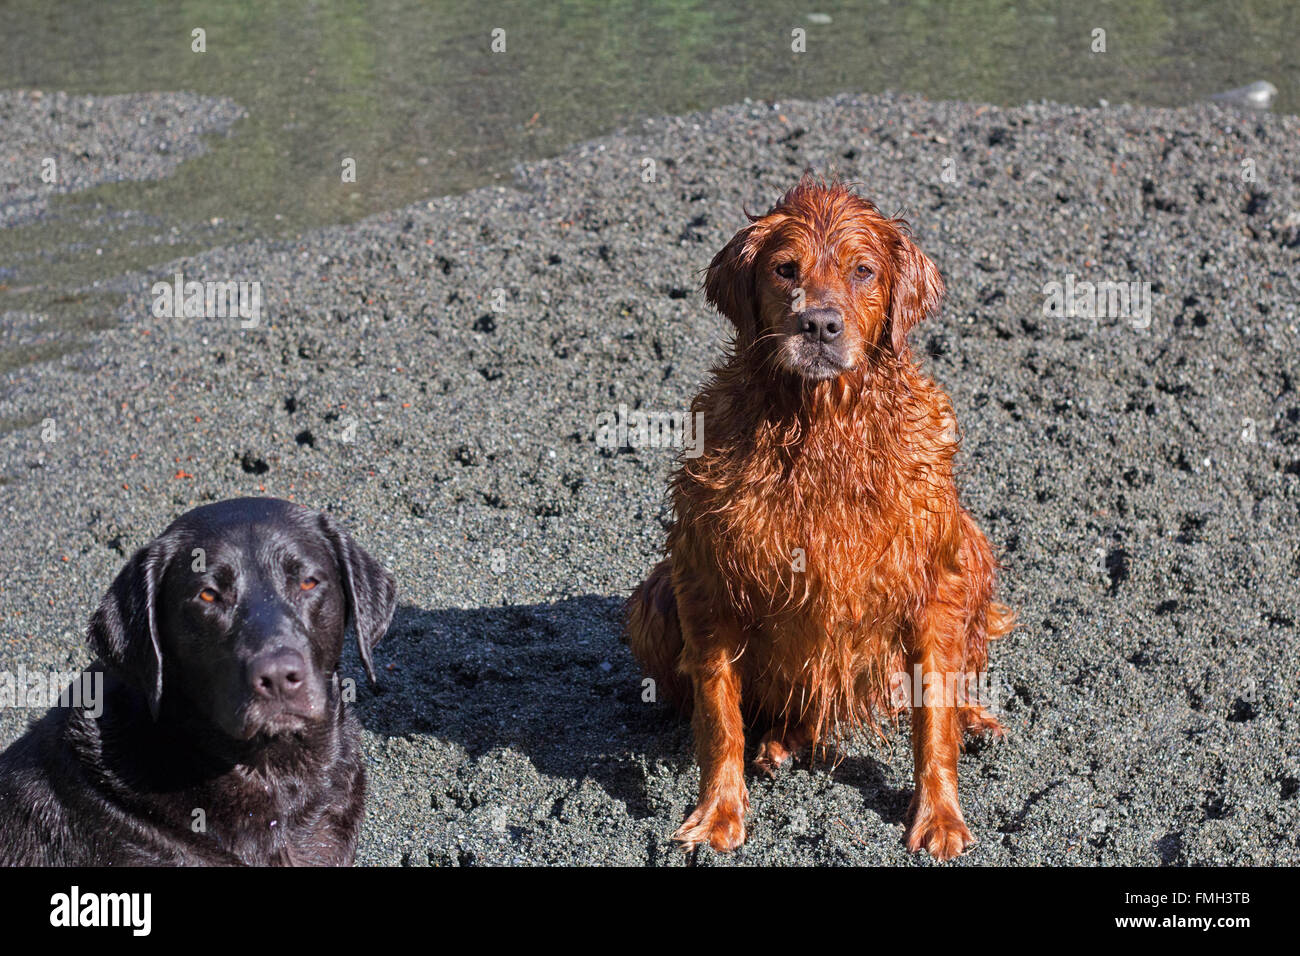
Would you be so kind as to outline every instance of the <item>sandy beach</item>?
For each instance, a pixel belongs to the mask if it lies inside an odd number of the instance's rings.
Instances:
[[[376,656],[383,692],[359,692],[371,785],[358,862],[371,865],[685,864],[667,839],[693,804],[697,780],[688,728],[663,705],[642,703],[638,672],[620,638],[620,603],[655,560],[663,539],[673,448],[600,448],[596,421],[620,408],[683,412],[729,336],[698,290],[703,267],[752,212],[762,212],[807,169],[851,179],[887,213],[902,212],[948,283],[944,308],[911,335],[924,368],[951,393],[962,430],[959,487],[1002,559],[1001,596],[1021,622],[992,652],[993,705],[1011,731],[1003,744],[975,744],[960,761],[963,808],[979,844],[955,865],[1300,864],[1300,637],[1295,611],[1300,562],[1300,119],[1205,105],[1180,109],[981,106],[898,95],[840,96],[810,102],[750,103],[646,122],[517,169],[514,184],[429,200],[351,225],[213,249],[95,289],[118,303],[84,349],[0,372],[0,670],[70,669],[90,660],[81,635],[93,606],[127,556],[192,505],[249,493],[286,497],[335,514],[397,576],[402,606]],[[751,782],[750,842],[730,858],[701,850],[697,864],[929,864],[900,845],[912,780],[909,736],[903,727],[885,745],[860,739],[830,760]],[[79,96],[60,113],[4,93],[0,184],[14,182],[49,142],[101,144],[73,185],[162,175],[242,115],[230,101],[159,93],[157,124],[139,125],[140,105]],[[180,273],[186,280],[259,283],[259,319],[158,317],[152,288]],[[1120,317],[1045,312],[1052,283],[1136,283],[1150,310]],[[48,214],[39,192],[8,190],[0,201],[0,226]],[[7,343],[56,335],[37,313],[0,314]],[[1,710],[0,746],[17,738],[31,713]]]

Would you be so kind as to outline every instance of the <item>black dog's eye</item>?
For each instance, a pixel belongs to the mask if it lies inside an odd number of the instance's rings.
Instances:
[[[858,279],[867,280],[871,278],[874,274],[870,266],[864,264],[860,264],[856,267],[855,274]]]
[[[775,272],[783,278],[792,280],[798,277],[798,266],[796,262],[792,261],[786,261],[776,267]]]
[[[304,591],[309,591],[315,588],[319,582],[313,577],[309,577],[302,580],[300,584],[300,589]]]
[[[210,588],[204,588],[199,593],[199,598],[206,603],[214,603],[218,598],[217,592]]]

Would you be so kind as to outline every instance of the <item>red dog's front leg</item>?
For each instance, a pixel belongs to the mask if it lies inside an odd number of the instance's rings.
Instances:
[[[683,635],[686,642],[681,666],[694,685],[694,703],[692,723],[701,776],[698,805],[672,837],[687,850],[706,842],[716,851],[728,851],[739,847],[746,839],[744,815],[748,808],[748,796],[744,778],[744,730],[741,709],[741,679],[735,664],[739,634],[731,629],[715,627],[704,634],[694,633],[690,623],[683,619]],[[705,639],[705,646],[700,646],[700,637]]]
[[[941,861],[956,857],[975,841],[964,821],[958,798],[957,764],[961,737],[957,701],[950,698],[963,661],[961,652],[965,623],[962,603],[942,594],[925,609],[913,632],[913,646],[909,649],[913,675],[919,671],[924,692],[919,696],[913,691],[912,727],[915,790],[911,805],[911,822],[906,835],[906,845],[914,852],[925,849]]]

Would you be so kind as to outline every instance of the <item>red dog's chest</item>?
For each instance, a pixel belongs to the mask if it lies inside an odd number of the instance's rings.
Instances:
[[[747,454],[729,462],[715,462],[695,489],[683,488],[689,514],[682,516],[702,545],[701,556],[714,562],[731,604],[753,624],[803,617],[823,633],[854,631],[865,625],[891,623],[917,605],[927,593],[946,512],[940,500],[934,511],[917,505],[945,497],[926,488],[927,475],[901,467],[897,455],[870,455],[864,443],[846,443],[840,435],[812,434],[795,450],[758,442]]]

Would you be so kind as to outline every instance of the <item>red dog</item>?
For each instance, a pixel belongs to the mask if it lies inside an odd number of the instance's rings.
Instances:
[[[965,693],[968,675],[985,670],[988,640],[1010,630],[1012,615],[992,599],[995,562],[985,537],[959,503],[951,466],[958,440],[949,398],[914,365],[905,334],[937,306],[945,289],[936,267],[911,241],[902,220],[886,218],[843,184],[821,184],[806,176],[767,214],[740,231],[710,263],[704,288],[708,300],[736,325],[733,350],[691,406],[704,416],[704,453],[683,462],[671,481],[676,518],[667,554],[629,600],[627,639],[633,653],[668,696],[691,710],[701,776],[699,804],[673,837],[687,848],[706,842],[719,851],[734,849],[745,840],[744,715],[765,729],[754,763],[771,774],[799,750],[861,725],[878,730],[877,716],[911,707],[915,781],[906,846],[949,860],[973,842],[958,802],[957,762],[963,731],[1002,733],[999,722]]]

